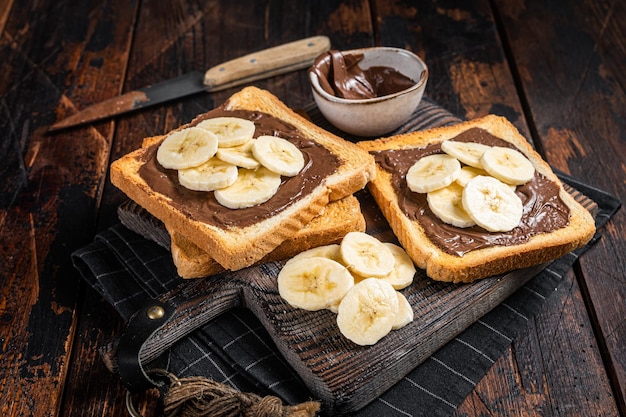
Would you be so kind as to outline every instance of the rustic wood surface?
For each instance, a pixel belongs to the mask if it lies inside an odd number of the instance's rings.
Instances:
[[[124,389],[98,358],[96,350],[118,332],[122,324],[113,310],[82,282],[68,254],[91,241],[95,233],[116,222],[116,207],[124,198],[106,179],[109,161],[137,147],[143,137],[160,134],[223,102],[234,90],[194,96],[79,129],[49,135],[46,130],[52,123],[91,103],[192,70],[204,70],[223,61],[270,46],[308,36],[327,35],[338,50],[375,45],[398,46],[413,50],[428,63],[431,75],[425,93],[451,111],[468,119],[493,112],[507,117],[529,138],[553,166],[626,201],[625,136],[626,5],[620,0],[576,0],[369,1],[281,2],[225,1],[13,1],[0,2],[1,102],[0,230],[2,234],[0,292],[0,414],[14,416],[125,416]],[[605,416],[626,415],[626,270],[626,213],[621,209],[606,228],[603,238],[575,265],[529,325],[455,412],[457,416],[502,415],[566,415]],[[254,83],[268,89],[293,108],[304,107],[313,100],[303,71]],[[139,410],[149,416],[152,410],[149,404]]]

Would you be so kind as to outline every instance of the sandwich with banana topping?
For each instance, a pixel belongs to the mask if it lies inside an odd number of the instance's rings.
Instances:
[[[569,195],[549,166],[509,121],[501,117],[490,115],[481,118],[451,126],[358,143],[375,158],[377,174],[368,187],[395,234],[417,266],[425,270],[432,279],[453,282],[468,282],[553,260],[587,243],[596,231],[592,215]]]
[[[197,117],[192,122],[162,136],[144,139],[142,147],[113,162],[111,166],[111,181],[134,201],[164,223],[171,235],[188,242],[207,254],[225,270],[238,270],[257,263],[304,228],[332,202],[344,199],[363,188],[375,173],[374,158],[359,147],[320,128],[290,109],[269,92],[253,87],[247,87],[229,98],[223,105]],[[321,231],[313,227],[311,237]]]

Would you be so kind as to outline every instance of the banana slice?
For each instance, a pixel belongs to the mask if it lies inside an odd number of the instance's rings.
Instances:
[[[329,244],[309,249],[298,254],[293,257],[286,262],[288,263],[293,262],[303,258],[321,257],[333,260],[337,262],[342,263],[342,261],[339,244]]]
[[[469,181],[477,176],[481,175],[486,176],[491,175],[482,169],[477,168],[469,166],[462,166],[460,174],[456,181],[456,183],[463,187],[465,187]],[[506,184],[514,191],[516,190],[516,185],[510,184]]]
[[[455,181],[459,174],[461,169],[461,163],[455,158],[446,154],[436,154],[424,157],[418,160],[408,171],[406,175],[407,185],[411,191],[419,193],[425,193],[445,187]]]
[[[178,178],[181,185],[191,190],[200,191],[212,191],[232,185],[237,180],[238,174],[238,170],[236,166],[214,157],[206,162],[196,167],[178,170]]]
[[[367,278],[353,286],[342,299],[337,310],[337,322],[340,332],[347,338],[359,345],[372,345],[389,333],[395,323],[398,312],[398,296],[392,286],[386,281],[375,278]]]
[[[414,313],[412,308],[410,304],[404,295],[396,290],[396,292],[398,299],[398,312],[394,323],[392,326],[392,330],[396,330],[401,328],[413,321],[414,317]]]
[[[394,289],[399,290],[405,288],[411,284],[416,273],[416,269],[410,257],[403,248],[395,244],[388,242],[384,242],[383,245],[387,247],[391,252],[394,258],[394,267],[391,273],[381,278],[387,281],[392,285]]]
[[[509,231],[518,226],[523,213],[523,205],[521,200],[511,189],[508,185],[493,177],[485,176],[478,176],[470,181],[464,189],[462,196],[462,204],[465,210],[468,214],[478,225],[487,230],[493,232],[498,232]]]
[[[520,152],[511,148],[499,147],[493,147],[483,154],[481,161],[485,170],[492,176],[508,184],[517,185],[525,184],[533,178],[535,171],[534,167],[528,158]]]
[[[463,207],[462,199],[464,187],[455,182],[444,188],[427,193],[427,200],[429,207],[434,214],[445,223],[461,228],[465,228],[470,227],[476,224]]]
[[[333,304],[327,307],[328,310],[336,314],[338,313],[338,309],[340,302]]]
[[[344,266],[335,261],[320,257],[312,257],[310,258],[303,258],[286,264],[279,273],[277,281],[280,296],[293,306],[311,311],[315,311],[328,308],[339,303],[353,285],[353,277]]]
[[[441,143],[441,148],[443,152],[457,159],[461,162],[467,165],[478,168],[482,168],[481,158],[485,151],[491,148],[490,146],[473,142],[462,142],[450,140],[447,140]]]
[[[215,190],[214,195],[217,201],[222,205],[228,208],[237,209],[251,207],[262,203],[270,199],[277,191],[281,183],[281,176],[263,167],[261,167],[255,170],[239,169],[237,180],[231,185],[225,188]]]
[[[252,139],[241,145],[232,147],[224,147],[222,148],[218,147],[216,155],[219,159],[237,166],[248,169],[257,169],[261,164],[253,157],[252,148],[254,144],[254,140]]]
[[[173,132],[166,137],[158,148],[156,157],[158,162],[165,168],[170,169],[184,169],[200,165],[212,158],[217,151],[218,141],[217,137],[212,133],[196,127],[192,127]]]
[[[259,136],[254,142],[252,150],[254,157],[264,166],[270,170],[284,176],[294,176],[298,174],[304,166],[304,157],[301,151],[292,143],[284,139],[273,136]]]
[[[340,244],[340,250],[343,263],[353,273],[365,277],[383,277],[391,273],[394,267],[395,260],[391,251],[379,240],[363,232],[350,232],[345,235]]]
[[[249,120],[236,117],[216,117],[218,118],[207,119],[199,123],[197,127],[207,130],[215,134],[218,138],[218,147],[231,147],[241,145],[252,139],[255,131],[255,126],[253,122]]]
[[[489,174],[485,171],[483,169],[470,166],[463,166],[457,179],[456,178],[456,183],[463,187],[465,187],[469,181],[479,175],[488,176]],[[219,155],[219,148],[218,153]]]

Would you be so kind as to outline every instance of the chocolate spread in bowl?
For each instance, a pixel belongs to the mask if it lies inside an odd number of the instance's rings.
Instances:
[[[237,110],[230,111],[220,107],[195,120],[193,124],[197,124],[203,120],[223,116],[239,117],[255,122],[255,136],[268,135],[279,136],[295,144],[303,154],[305,159],[305,166],[296,177],[284,177],[277,193],[268,201],[253,207],[240,209],[230,209],[220,205],[214,197],[212,192],[192,191],[179,184],[177,171],[163,168],[156,160],[156,153],[160,142],[148,148],[144,154],[139,174],[153,190],[170,198],[173,206],[193,219],[220,227],[243,227],[255,224],[280,212],[310,193],[328,176],[335,172],[341,163],[338,157],[316,142],[305,137],[293,126],[266,113]]]
[[[365,99],[379,97],[396,93],[407,89],[417,83],[393,68],[385,66],[373,66],[366,69],[360,68],[358,64],[363,58],[363,54],[343,54],[335,49],[318,57],[309,71],[315,73],[318,77],[320,85],[328,94],[347,99]]]
[[[392,182],[401,209],[408,218],[418,222],[430,240],[448,254],[459,256],[474,250],[492,246],[513,245],[526,242],[534,235],[552,231],[567,226],[569,222],[570,211],[559,195],[559,186],[555,183],[536,171],[534,178],[524,185],[517,186],[516,193],[521,199],[523,204],[523,215],[519,226],[508,232],[489,232],[478,226],[467,228],[459,228],[442,222],[429,208],[425,194],[412,192],[408,187],[405,179],[407,171],[420,158],[442,152],[438,143],[426,147],[372,152],[378,165],[392,174]],[[466,142],[476,142],[492,146],[515,147],[511,144],[494,136],[481,128],[471,128],[451,140]]]

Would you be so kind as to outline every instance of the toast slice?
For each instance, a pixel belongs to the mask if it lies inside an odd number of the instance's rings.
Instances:
[[[350,231],[365,231],[366,224],[357,197],[349,196],[340,200],[329,203],[322,212],[292,237],[286,240],[270,253],[260,260],[257,264],[285,259],[312,248],[339,242]],[[171,231],[171,250],[174,263],[180,276],[187,279],[204,277],[224,272],[224,268],[207,253],[181,234],[175,231]]]
[[[428,276],[435,280],[454,282],[468,282],[553,260],[587,243],[596,231],[592,215],[571,197],[548,165],[511,123],[501,117],[491,115],[451,126],[358,143],[361,147],[377,157],[377,174],[368,187],[398,239],[418,267],[425,269]],[[426,196],[408,190],[406,179],[407,170],[419,157],[434,153],[441,153],[440,144],[449,139],[482,142],[491,146],[511,147],[523,153],[532,163],[535,169],[535,176],[527,185],[517,186],[516,193],[522,200],[524,213],[518,226],[509,232],[490,232],[478,226],[463,228],[446,224],[430,210]],[[410,211],[407,201],[413,201],[420,210]],[[532,185],[536,191],[528,191]],[[395,162],[389,163],[391,157]]]
[[[296,193],[290,193],[288,185],[292,179],[283,180],[277,195],[267,202],[250,209],[233,210],[214,204],[210,210],[204,207],[215,200],[211,192],[187,192],[177,181],[176,177],[161,167],[154,170],[154,178],[147,174],[150,164],[158,165],[154,157],[156,149],[165,136],[145,139],[142,147],[113,162],[111,166],[111,181],[130,198],[168,226],[173,231],[187,238],[227,270],[238,270],[256,263],[286,240],[290,238],[321,212],[329,202],[339,200],[363,188],[376,172],[373,157],[359,147],[320,128],[290,109],[271,93],[254,87],[248,87],[231,96],[220,108],[197,117],[189,124],[181,126],[177,130],[196,125],[203,120],[217,115],[236,114],[240,117],[253,117],[256,125],[259,115],[279,127],[273,131],[280,137],[282,130],[293,129],[306,145],[320,151],[309,158],[309,163],[293,181],[305,184],[308,188],[296,188]],[[268,211],[263,208],[273,200],[282,202]],[[325,171],[321,174],[311,171],[316,167]],[[228,221],[222,221],[220,216],[230,216]],[[252,220],[243,221],[245,213]]]

